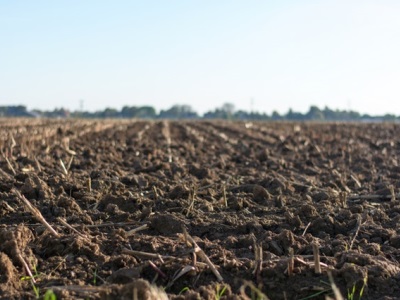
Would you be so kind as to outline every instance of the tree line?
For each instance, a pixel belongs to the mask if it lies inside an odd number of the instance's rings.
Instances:
[[[334,110],[327,107],[321,109],[316,106],[311,106],[307,113],[296,112],[290,109],[284,114],[279,114],[276,110],[270,114],[258,112],[250,112],[242,110],[236,110],[234,105],[230,103],[226,103],[220,107],[200,115],[189,105],[173,105],[171,108],[157,112],[153,106],[125,106],[120,110],[112,108],[107,108],[101,111],[92,112],[82,111],[76,111],[72,112],[63,108],[55,109],[51,111],[33,110],[29,111],[25,106],[4,106],[0,107],[0,116],[5,117],[37,117],[60,118],[126,118],[163,119],[217,119],[240,120],[273,120],[312,121],[400,121],[400,117],[393,114],[387,114],[380,116],[374,116],[366,114],[361,114],[355,111],[349,110]]]

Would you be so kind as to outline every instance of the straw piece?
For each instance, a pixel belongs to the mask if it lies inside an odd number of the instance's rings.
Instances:
[[[313,243],[312,246],[313,250],[314,260],[315,273],[317,274],[321,274],[321,269],[320,260],[319,249],[317,244]]]
[[[223,279],[221,275],[209,258],[204,252],[198,245],[192,237],[187,233],[186,229],[184,229],[184,233],[186,240],[190,242],[193,245],[195,253],[209,266],[211,270],[214,274],[217,277],[218,281],[223,281]]]
[[[59,235],[54,229],[44,218],[39,210],[30,203],[28,199],[25,198],[18,190],[14,190],[14,192],[17,196],[25,205],[35,218],[45,226],[54,236],[59,237]]]

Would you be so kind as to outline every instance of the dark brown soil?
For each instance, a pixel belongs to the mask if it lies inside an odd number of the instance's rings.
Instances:
[[[398,124],[353,124],[210,122],[201,121],[109,121],[17,120],[3,119],[0,123],[1,158],[0,167],[0,299],[43,299],[47,290],[52,290],[58,299],[316,299],[335,298],[332,286],[336,285],[346,300],[353,293],[353,299],[400,299],[400,145]],[[25,205],[22,198],[27,199],[52,227],[48,229]],[[315,244],[320,254],[321,273],[316,272],[313,256]]]

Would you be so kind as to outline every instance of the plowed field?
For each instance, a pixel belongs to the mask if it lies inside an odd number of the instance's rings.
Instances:
[[[400,125],[394,124],[273,123],[206,121],[142,121],[24,120],[2,119],[0,126],[0,299],[31,299],[55,296],[60,299],[323,299],[327,296],[338,299],[339,292],[346,299],[400,299],[400,141],[398,137]]]

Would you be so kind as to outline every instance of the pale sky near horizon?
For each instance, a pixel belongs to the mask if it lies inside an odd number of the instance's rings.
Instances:
[[[400,114],[400,1],[390,0],[373,1],[369,0],[284,0],[280,1],[260,0],[151,0],[147,1],[59,0],[12,1],[0,0],[0,105],[26,105],[30,109],[52,109],[62,107],[78,111],[82,99],[85,110],[94,111],[110,107],[121,109],[124,105],[133,106],[152,105],[158,110],[168,108],[175,104],[190,104],[199,114],[221,106],[227,102],[233,103],[237,109],[286,113],[290,107],[296,111],[305,112],[313,105],[335,109],[350,109],[374,115],[389,113]]]

